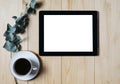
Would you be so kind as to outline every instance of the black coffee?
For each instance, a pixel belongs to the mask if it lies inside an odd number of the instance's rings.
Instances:
[[[21,75],[25,75],[30,71],[31,67],[31,65],[29,61],[23,58],[19,59],[15,62],[14,68],[17,74]]]

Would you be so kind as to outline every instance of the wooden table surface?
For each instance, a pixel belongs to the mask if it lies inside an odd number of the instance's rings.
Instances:
[[[39,31],[39,11],[42,10],[95,10],[99,11],[99,35],[100,35],[99,39],[100,47],[99,52],[99,56],[94,57],[94,56],[88,57],[90,56],[78,56],[74,57],[74,56],[69,57],[69,56],[64,57],[60,56],[59,57],[55,56],[51,56],[47,57],[39,56],[42,60],[43,64],[43,69],[41,73],[36,79],[29,81],[23,81],[17,80],[17,84],[120,84],[120,32],[120,0],[39,0],[43,2],[43,6],[38,10],[36,15],[31,15],[30,18],[30,22],[29,26],[26,31],[26,33],[21,36],[24,40],[22,43],[22,50],[29,50],[38,53],[39,48],[39,44],[38,40],[39,36],[38,37]],[[12,56],[12,53],[9,52],[2,48],[5,41],[5,39],[3,36],[4,31],[5,32],[7,23],[13,24],[14,22],[15,21],[11,18],[14,14],[18,16],[25,7],[25,1],[30,1],[28,0],[0,0],[0,84],[16,84],[14,78],[11,74],[9,68],[9,63]]]

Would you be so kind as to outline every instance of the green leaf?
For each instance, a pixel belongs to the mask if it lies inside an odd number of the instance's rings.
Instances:
[[[4,34],[4,36],[8,36],[10,32],[11,33],[15,33],[16,29],[17,28],[13,27],[9,24],[7,24],[7,29]]]
[[[28,14],[36,14],[36,10],[32,8],[29,8],[27,11]]]
[[[24,21],[25,22],[28,22],[29,20],[27,13],[26,15],[20,17],[16,20],[16,24],[22,25]]]
[[[23,20],[22,24],[23,22],[22,26],[27,27],[29,22],[29,20],[28,15],[24,15],[22,19]]]
[[[15,36],[15,38],[13,42],[17,43],[16,44],[20,43],[21,38],[19,37],[21,36]]]
[[[9,24],[7,24],[7,32],[14,33],[16,29],[17,28],[13,27]]]
[[[30,5],[31,8],[34,9],[35,9],[36,1],[35,0],[31,0]]]
[[[7,27],[8,28],[12,27],[8,22]]]
[[[14,41],[15,37],[16,36],[12,33],[10,33],[6,36],[6,40],[9,41]]]
[[[20,25],[15,25],[16,29],[15,33],[17,34],[20,33],[24,33],[25,31],[25,27],[24,27]]]
[[[19,16],[16,20],[16,24],[22,24],[22,15],[20,18]]]
[[[9,34],[9,32],[7,31],[5,31],[4,36],[8,36]]]
[[[25,28],[28,26],[29,20],[27,13],[26,15],[19,17],[16,21],[16,26],[15,24],[16,31],[14,31],[18,34],[19,33],[24,33],[25,32]]]
[[[43,6],[43,3],[41,2],[36,2],[35,7],[35,9],[37,9]]]
[[[17,19],[17,16],[15,16],[11,17],[15,20]]]
[[[6,41],[5,45],[3,47],[7,50],[11,52],[15,52],[19,51],[19,49],[20,45],[17,45],[12,42],[8,41]]]

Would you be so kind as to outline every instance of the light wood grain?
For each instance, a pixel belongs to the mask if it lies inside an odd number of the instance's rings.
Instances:
[[[120,27],[119,29],[120,23],[119,25],[120,21],[120,6],[119,8],[120,1],[118,0],[113,1],[105,0],[98,0],[96,1],[95,2],[95,7],[99,12],[100,18],[99,22],[100,20],[100,30],[99,28],[100,34],[100,53],[99,57],[95,57],[95,84],[119,84],[120,82],[120,74],[119,76],[120,71],[119,64],[120,66],[120,61],[119,61],[120,59],[119,54],[120,56],[120,51],[119,53],[120,48],[119,43],[120,45],[120,40],[118,36],[120,35]]]
[[[40,56],[41,61],[42,59],[43,66],[42,70],[38,77],[33,80],[29,81],[23,81],[17,80],[17,84],[120,84],[120,56],[120,45],[119,47],[120,41],[120,37],[119,39],[120,31],[120,5],[120,0],[38,0],[36,1],[41,1],[44,5],[37,11],[36,15],[31,15],[30,18],[30,23],[27,29],[25,34],[21,35],[22,39],[26,39],[22,42],[22,50],[29,50],[34,52],[37,53],[39,52],[39,11],[44,10],[95,10],[99,11],[99,39],[100,47],[99,51],[99,56],[94,57],[93,55],[92,57],[86,56],[87,57],[81,56],[75,56],[77,57],[71,56],[67,56],[63,57],[59,56],[60,57],[50,56]],[[19,15],[24,8],[25,2],[23,1],[30,1],[28,0],[1,0],[0,3],[0,36],[1,34],[0,43],[0,54],[1,52],[0,59],[0,64],[1,68],[0,69],[0,84],[15,84],[15,80],[13,76],[11,74],[9,68],[9,64],[11,57],[12,53],[7,52],[6,50],[2,48],[5,41],[3,35],[3,34],[6,29],[6,27],[7,23],[14,24],[14,20],[12,20],[11,16],[15,15],[19,16]]]

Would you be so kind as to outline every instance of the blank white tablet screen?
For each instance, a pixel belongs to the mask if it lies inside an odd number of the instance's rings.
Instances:
[[[93,50],[93,26],[92,21],[93,23],[92,18],[94,16],[90,15],[44,15],[44,52],[92,52]]]

